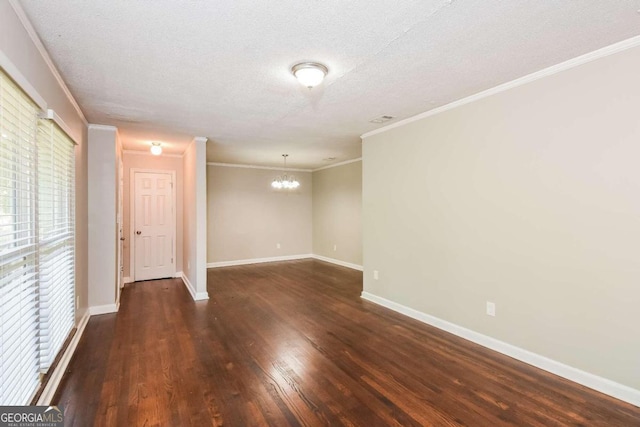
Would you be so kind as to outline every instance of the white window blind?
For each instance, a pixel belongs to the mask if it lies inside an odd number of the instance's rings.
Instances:
[[[40,373],[47,372],[74,326],[75,254],[74,218],[75,206],[74,142],[52,121],[38,118],[39,109],[6,74],[0,70],[0,405],[28,405],[40,385]]]
[[[39,360],[38,339],[39,329],[38,306],[36,207],[37,199],[36,174],[36,141],[38,109],[4,73],[0,72],[0,308],[0,405],[18,405],[27,403],[37,388],[39,381]]]
[[[50,120],[42,119],[38,122],[37,154],[38,203],[37,207],[38,231],[39,300],[41,369],[44,373],[50,367],[74,325],[74,283],[75,279],[74,222],[74,161],[74,144],[68,136]]]

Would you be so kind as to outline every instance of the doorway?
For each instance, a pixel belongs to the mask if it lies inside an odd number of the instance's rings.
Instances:
[[[176,272],[175,245],[176,224],[175,215],[175,171],[167,171],[143,170],[132,168],[130,174],[130,184],[131,194],[130,198],[131,214],[130,227],[131,233],[130,261],[132,280],[137,281],[174,277]]]

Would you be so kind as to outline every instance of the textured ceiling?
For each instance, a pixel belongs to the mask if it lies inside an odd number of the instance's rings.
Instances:
[[[406,118],[608,45],[640,34],[640,0],[390,0],[291,0],[267,1],[230,0],[181,2],[173,0],[21,0],[21,4],[68,85],[91,123],[116,125],[120,130],[126,149],[147,150],[150,139],[164,141],[166,153],[181,153],[194,135],[208,137],[208,161],[279,166],[282,153],[290,153],[289,166],[314,169],[331,163],[321,159],[332,157],[338,162],[361,156],[360,135],[382,126],[369,121],[382,115]],[[304,60],[324,63],[330,70],[323,86],[308,90],[297,83],[289,71],[291,66]]]

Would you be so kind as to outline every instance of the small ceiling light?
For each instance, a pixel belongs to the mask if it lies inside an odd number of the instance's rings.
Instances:
[[[313,88],[322,82],[328,71],[327,67],[321,64],[310,62],[305,62],[294,65],[291,70],[293,74],[298,80],[300,83],[309,88]]]
[[[294,190],[298,188],[301,184],[292,176],[286,174],[286,160],[289,154],[283,154],[282,156],[284,161],[283,174],[275,178],[271,184],[274,189],[281,190],[281,189],[288,190]]]
[[[161,154],[162,152],[161,142],[152,142],[150,150],[152,154],[157,156]]]

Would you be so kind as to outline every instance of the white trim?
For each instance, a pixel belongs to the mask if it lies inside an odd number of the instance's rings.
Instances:
[[[207,263],[207,268],[218,268],[222,267],[244,265],[264,263],[283,261],[297,260],[311,258],[314,256],[311,254],[302,254],[300,255],[294,255],[273,257],[263,258],[258,258],[238,260],[228,261],[215,262]]]
[[[179,158],[183,158],[183,154],[166,154],[163,152],[160,156],[156,156],[151,153],[149,152],[151,151],[128,150],[122,150],[123,154],[132,155],[141,155],[157,157],[164,157]]]
[[[464,98],[457,100],[445,105],[377,129],[368,132],[361,135],[362,139],[429,117],[436,115],[441,113],[476,101],[535,81],[552,75],[625,50],[640,46],[640,36],[636,36],[631,38],[605,47],[563,62],[516,79]]]
[[[136,281],[135,272],[135,212],[135,173],[142,173],[171,174],[173,186],[172,189],[172,198],[173,206],[172,211],[174,226],[172,238],[173,272],[174,278],[176,274],[177,258],[177,194],[176,170],[161,170],[138,168],[130,168],[130,188],[129,186],[130,200],[129,208],[130,214],[130,220],[129,224],[130,232],[130,261],[129,266],[131,283]]]
[[[4,53],[0,49],[0,66],[8,75],[35,103],[41,110],[46,111],[47,109],[47,104],[45,100],[29,82],[19,70]]]
[[[133,283],[133,281],[130,276],[126,276],[124,277],[123,278],[123,283],[126,284]]]
[[[407,316],[478,344],[564,378],[634,405],[640,406],[640,391],[627,386],[564,364],[546,357],[515,346],[474,331],[386,299],[367,292],[363,291],[360,298],[362,298]]]
[[[315,254],[314,253],[311,257],[315,259],[330,263],[349,268],[360,271],[363,271],[363,266],[331,258]]]
[[[88,129],[100,130],[107,131],[112,131],[117,132],[118,128],[114,126],[109,125],[95,124],[89,124],[87,125]]]
[[[340,166],[361,161],[362,161],[362,157],[359,157],[359,158],[348,160],[333,164],[318,168],[312,170],[312,172],[315,172]]]
[[[76,111],[76,112],[85,125],[89,125],[82,111],[60,74],[28,18],[21,6],[18,0],[9,0],[9,2],[28,34],[36,48],[39,52],[54,77],[65,94],[68,100],[72,105]]]
[[[68,137],[71,138],[76,145],[80,145],[80,140],[76,137],[72,135],[72,131],[69,127],[63,120],[55,111],[51,109],[47,109],[44,113],[41,114],[41,118],[51,120],[61,129],[65,132]]]
[[[208,300],[209,298],[208,292],[196,292],[188,278],[185,274],[181,272],[181,278],[190,295],[191,295],[194,301]]]
[[[177,271],[174,276],[174,278],[182,278],[182,277],[184,273],[181,271]]]
[[[76,331],[55,368],[51,374],[44,389],[37,402],[37,405],[42,406],[49,406],[60,384],[66,370],[81,338],[90,317],[89,310],[87,309],[76,326]]]
[[[95,306],[89,307],[89,313],[91,316],[105,314],[114,313],[118,312],[119,308],[119,303],[117,304],[108,304],[99,306]]]
[[[274,167],[253,165],[241,164],[220,163],[214,162],[207,162],[207,166],[217,166],[224,167],[241,168],[256,169],[269,170],[282,171],[287,170],[285,171],[302,172],[312,172],[315,170],[310,169],[306,169],[288,168],[284,169],[281,167]]]

